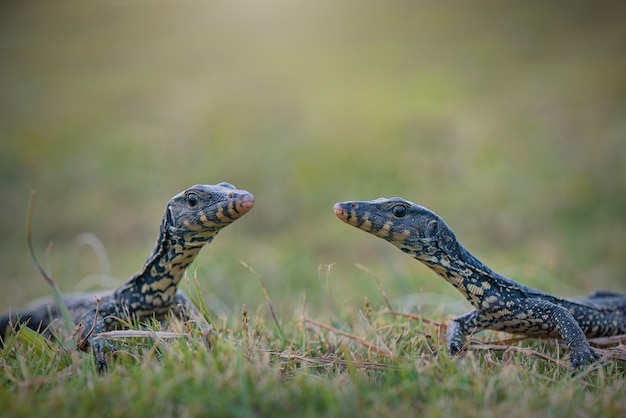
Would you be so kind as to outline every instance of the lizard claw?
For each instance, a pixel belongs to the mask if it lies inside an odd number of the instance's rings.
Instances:
[[[447,350],[450,355],[453,356],[459,353],[464,347],[463,343],[461,341],[451,340],[447,342]]]
[[[114,347],[110,342],[104,339],[94,339],[91,341],[92,351],[97,363],[98,372],[103,373],[107,368],[107,364],[105,354],[108,351],[113,351]]]
[[[570,356],[570,361],[573,368],[578,369],[582,369],[600,359],[602,356],[590,347],[588,346],[578,350],[572,350]]]
[[[448,352],[450,356],[454,356],[465,348],[466,339],[466,335],[462,330],[460,325],[459,320],[462,320],[462,316],[452,321],[448,326],[446,337],[446,347]]]

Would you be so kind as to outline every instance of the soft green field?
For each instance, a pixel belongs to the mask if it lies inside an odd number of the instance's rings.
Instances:
[[[619,3],[407,2],[294,2],[271,0],[263,2],[57,2],[51,5],[19,2],[0,5],[0,266],[0,311],[15,309],[50,291],[29,260],[24,241],[29,191],[37,190],[32,234],[39,258],[65,292],[115,287],[136,271],[151,251],[164,205],[170,197],[191,184],[227,181],[256,195],[255,209],[226,230],[200,254],[188,277],[197,279],[208,314],[218,330],[209,352],[199,338],[159,342],[136,340],[120,344],[120,354],[106,375],[98,376],[88,357],[18,344],[0,354],[0,416],[36,416],[53,411],[61,416],[107,415],[112,416],[381,416],[393,414],[435,416],[622,416],[626,413],[624,364],[615,362],[572,376],[567,369],[567,352],[550,341],[523,341],[508,351],[476,349],[461,360],[446,357],[437,325],[385,314],[385,293],[394,310],[443,323],[470,307],[455,290],[420,264],[380,240],[342,224],[331,212],[335,201],[400,195],[439,212],[469,249],[496,270],[530,286],[567,296],[581,296],[598,287],[626,293],[626,40],[625,9]],[[85,231],[94,234],[105,249],[82,244]],[[274,324],[258,275],[262,278],[279,322]],[[244,304],[248,313],[247,332],[240,313]],[[487,333],[484,342],[509,337]]]

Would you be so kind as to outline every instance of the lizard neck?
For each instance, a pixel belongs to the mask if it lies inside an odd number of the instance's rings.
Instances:
[[[496,273],[483,263],[466,249],[457,241],[452,248],[449,247],[444,250],[437,247],[427,253],[417,252],[413,257],[423,263],[451,284],[464,295],[467,300],[475,306],[479,306],[489,293],[493,293],[502,284],[500,280],[506,280]]]
[[[174,300],[178,285],[183,276],[186,269],[192,263],[203,246],[211,242],[218,231],[214,230],[201,234],[194,234],[192,238],[188,238],[183,235],[179,235],[169,226],[166,215],[164,219],[160,229],[160,233],[153,251],[139,271],[115,291],[116,298],[123,304],[129,307],[137,316],[141,317],[143,312],[152,313],[159,307],[168,308]]]

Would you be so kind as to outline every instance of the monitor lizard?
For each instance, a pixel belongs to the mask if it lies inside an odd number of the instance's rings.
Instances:
[[[67,294],[62,298],[75,324],[81,324],[80,338],[91,346],[100,370],[106,368],[105,349],[109,347],[105,340],[95,338],[99,333],[119,328],[132,321],[145,321],[151,318],[163,320],[171,313],[185,320],[200,317],[191,300],[176,289],[185,271],[194,260],[204,245],[211,242],[219,231],[248,212],[254,205],[254,196],[244,190],[237,190],[233,185],[224,182],[216,185],[195,185],[174,196],[166,206],[155,246],[151,254],[138,272],[116,289],[98,293]],[[60,312],[52,298],[34,302],[23,310],[0,316],[0,348],[7,329],[20,323],[25,323],[30,328],[46,334],[60,324]]]
[[[401,198],[381,198],[370,201],[348,201],[335,204],[334,211],[337,217],[345,223],[384,239],[427,266],[459,290],[475,309],[454,319],[447,327],[446,338],[447,351],[453,356],[464,348],[468,336],[481,330],[490,329],[533,337],[560,337],[567,345],[570,351],[570,361],[573,367],[580,368],[597,360],[600,356],[590,346],[586,338],[626,334],[626,295],[608,291],[595,291],[586,298],[574,299],[555,296],[520,284],[493,271],[463,247],[451,229],[440,216],[426,208]]]

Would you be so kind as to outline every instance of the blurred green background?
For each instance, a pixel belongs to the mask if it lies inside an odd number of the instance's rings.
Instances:
[[[245,302],[249,311],[267,312],[259,282],[239,261],[244,261],[263,276],[276,308],[286,317],[304,310],[322,316],[329,306],[353,312],[368,296],[375,307],[383,304],[373,276],[377,277],[393,302],[408,311],[429,303],[454,305],[447,310],[461,312],[467,308],[459,294],[424,267],[386,243],[339,222],[331,211],[335,201],[399,195],[438,211],[472,252],[496,269],[531,286],[574,297],[599,287],[626,292],[626,37],[624,8],[620,3],[552,2],[319,1],[301,2],[270,0],[261,2],[4,2],[0,8],[0,200],[3,215],[0,219],[0,309],[16,308],[49,290],[29,261],[24,238],[29,192],[37,191],[32,235],[39,258],[66,291],[115,287],[137,270],[152,249],[163,208],[170,197],[192,184],[227,181],[256,195],[254,211],[227,229],[201,254],[194,268],[210,309],[222,316],[236,316]],[[91,250],[75,241],[84,231],[94,233],[105,246],[114,280],[95,276],[102,269]]]

